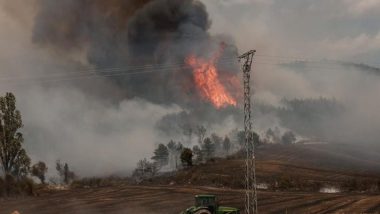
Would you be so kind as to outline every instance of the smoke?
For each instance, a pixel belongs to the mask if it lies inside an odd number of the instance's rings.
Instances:
[[[161,117],[169,113],[177,112],[181,108],[174,106],[158,106],[143,100],[135,99],[122,101],[116,105],[97,99],[75,89],[62,88],[47,92],[42,88],[23,93],[18,96],[20,101],[18,105],[23,113],[25,128],[24,133],[28,143],[33,141],[33,145],[26,144],[29,152],[34,156],[34,160],[41,159],[53,164],[58,157],[70,164],[75,171],[82,175],[99,175],[118,173],[125,174],[136,165],[136,161],[143,157],[150,157],[156,143],[158,143],[157,134],[154,125]],[[54,170],[54,164],[49,168]],[[41,105],[46,105],[43,109]],[[33,97],[33,99],[26,98]]]
[[[117,68],[127,70],[132,66],[131,71],[155,71],[134,76],[124,75],[110,78],[125,90],[129,98],[138,97],[143,98],[155,103],[175,103],[187,106],[192,105],[198,100],[199,96],[194,84],[191,69],[185,68],[184,59],[190,54],[207,55],[217,50],[221,39],[209,36],[210,21],[205,7],[199,0],[186,0],[182,1],[170,0],[116,0],[108,1],[72,0],[68,1],[48,0],[39,0],[37,5],[38,10],[33,31],[33,43],[65,55],[74,55],[79,52],[85,54],[87,63],[99,69],[104,68]],[[227,54],[235,54],[233,46],[224,53]]]
[[[6,70],[2,75],[1,92],[10,91],[15,92],[24,121],[25,146],[34,161],[43,160],[49,165],[50,175],[54,175],[54,164],[57,159],[67,162],[75,172],[81,176],[89,176],[109,174],[126,174],[133,168],[138,160],[150,156],[156,143],[167,143],[171,136],[157,129],[157,125],[166,116],[186,112],[191,116],[198,115],[199,123],[221,121],[220,116],[235,110],[216,111],[210,104],[201,100],[193,83],[192,71],[184,66],[184,59],[190,54],[207,57],[215,52],[223,41],[225,46],[224,57],[231,55],[236,56],[237,52],[232,40],[224,36],[215,37],[208,34],[211,24],[205,7],[201,2],[191,0],[179,1],[169,0],[135,1],[129,0],[95,1],[83,0],[77,1],[37,0],[26,3],[18,1],[12,3],[1,1],[3,19],[0,46],[13,52],[1,57],[2,65]],[[236,71],[236,64],[218,64],[222,72],[221,78],[234,75]],[[116,68],[123,72],[148,72],[138,75],[108,75],[109,68]],[[89,68],[98,72],[95,78],[87,78]],[[17,11],[20,4],[31,9]]]
[[[260,105],[267,106],[270,111],[255,112],[254,116],[255,120],[254,125],[257,130],[263,130],[277,126],[281,126],[292,129],[300,134],[304,128],[314,129],[313,133],[319,133],[317,137],[331,141],[348,142],[358,144],[373,144],[378,148],[380,116],[378,109],[380,103],[377,95],[380,85],[380,79],[377,62],[380,55],[379,40],[380,23],[376,21],[379,15],[379,2],[361,3],[346,0],[330,1],[293,0],[289,1],[263,1],[257,0],[243,1],[226,1],[210,0],[205,2],[213,22],[212,33],[228,32],[236,39],[239,50],[245,50],[249,47],[257,49],[253,71],[253,86],[255,93],[254,98],[256,110],[261,109]],[[307,102],[300,102],[299,107],[311,100],[318,102],[321,96],[344,107],[337,113],[332,116],[324,111],[322,105],[317,106],[304,112],[294,110],[285,105],[282,100],[302,99]],[[277,116],[280,108],[285,108],[295,114],[308,116],[300,117],[295,121]],[[318,115],[322,117],[314,124],[308,120],[309,115]],[[289,126],[298,122],[304,126]],[[341,62],[357,63],[356,66]],[[360,65],[362,62],[373,66]],[[293,63],[301,60],[305,63]]]

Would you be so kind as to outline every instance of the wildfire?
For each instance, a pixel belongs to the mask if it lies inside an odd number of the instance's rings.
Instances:
[[[202,97],[209,100],[217,109],[221,108],[229,105],[236,106],[237,103],[235,99],[230,95],[226,89],[221,83],[218,76],[218,72],[215,64],[220,55],[218,52],[212,59],[208,60],[202,58],[198,58],[194,55],[187,56],[186,62],[193,70],[194,80],[199,91]]]

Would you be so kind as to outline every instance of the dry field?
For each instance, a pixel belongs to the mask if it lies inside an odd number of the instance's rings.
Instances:
[[[139,214],[165,214],[178,213],[183,209],[193,204],[193,195],[201,193],[209,193],[216,194],[219,198],[221,204],[243,208],[243,192],[239,190],[234,190],[200,187],[147,186],[122,186],[120,187],[114,187],[90,189],[81,189],[51,192],[46,192],[37,197],[31,197],[15,199],[9,199],[0,201],[0,214],[9,214],[16,210],[23,214],[115,214],[134,213]],[[291,193],[292,192],[271,192],[261,191],[259,194],[259,205],[260,213],[373,213],[380,213],[380,195],[352,194]]]

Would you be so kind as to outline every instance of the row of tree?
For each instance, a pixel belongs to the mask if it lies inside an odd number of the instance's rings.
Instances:
[[[287,144],[287,145],[295,143],[297,139],[295,135],[292,131],[285,131],[282,135],[280,130],[277,126],[273,129],[269,128],[266,132],[265,134],[265,138],[263,139],[264,143],[278,143]]]
[[[166,145],[162,143],[158,145],[154,151],[150,161],[145,159],[139,161],[135,170],[134,169],[133,177],[137,180],[141,180],[148,179],[156,175],[161,169],[165,168],[168,170],[191,167],[194,164],[199,164],[217,156],[225,156],[230,154],[234,147],[238,147],[230,140],[229,136],[221,137],[216,134],[212,134],[210,137],[206,137],[206,129],[202,126],[198,126],[197,130],[198,136],[198,143],[191,148],[187,148],[180,142],[169,141]]]
[[[195,133],[197,133],[198,139],[198,143],[190,148],[185,147],[181,142],[175,142],[172,140],[166,144],[158,144],[154,151],[150,162],[147,158],[139,161],[133,175],[138,180],[142,180],[151,178],[157,174],[161,169],[172,170],[180,168],[185,168],[193,166],[195,164],[199,164],[215,157],[221,157],[230,155],[233,152],[245,148],[245,132],[236,130],[232,132],[229,136],[221,137],[214,133],[207,137],[206,136],[206,128],[203,126],[197,126]],[[295,143],[296,138],[293,132],[287,131],[282,134],[279,128],[275,127],[274,129],[268,129],[262,139],[257,133],[253,132],[250,134],[255,145],[259,145],[267,143],[274,143],[291,144]],[[232,140],[228,137],[231,136]]]

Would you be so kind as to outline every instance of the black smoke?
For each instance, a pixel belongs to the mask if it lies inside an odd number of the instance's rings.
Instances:
[[[123,72],[133,72],[148,71],[148,72],[136,75],[119,75],[110,78],[128,94],[128,98],[139,97],[155,103],[176,104],[187,107],[197,105],[201,99],[194,84],[191,70],[184,65],[185,57],[192,53],[206,57],[217,50],[220,42],[226,43],[226,39],[211,37],[208,32],[211,22],[205,7],[199,0],[64,0],[39,0],[33,35],[33,43],[53,50],[64,55],[75,52],[85,53],[88,62],[98,69],[115,68]],[[236,49],[234,45],[227,45],[223,58],[236,56]],[[236,64],[220,71],[228,73],[237,71]],[[228,67],[222,63],[219,67]]]

